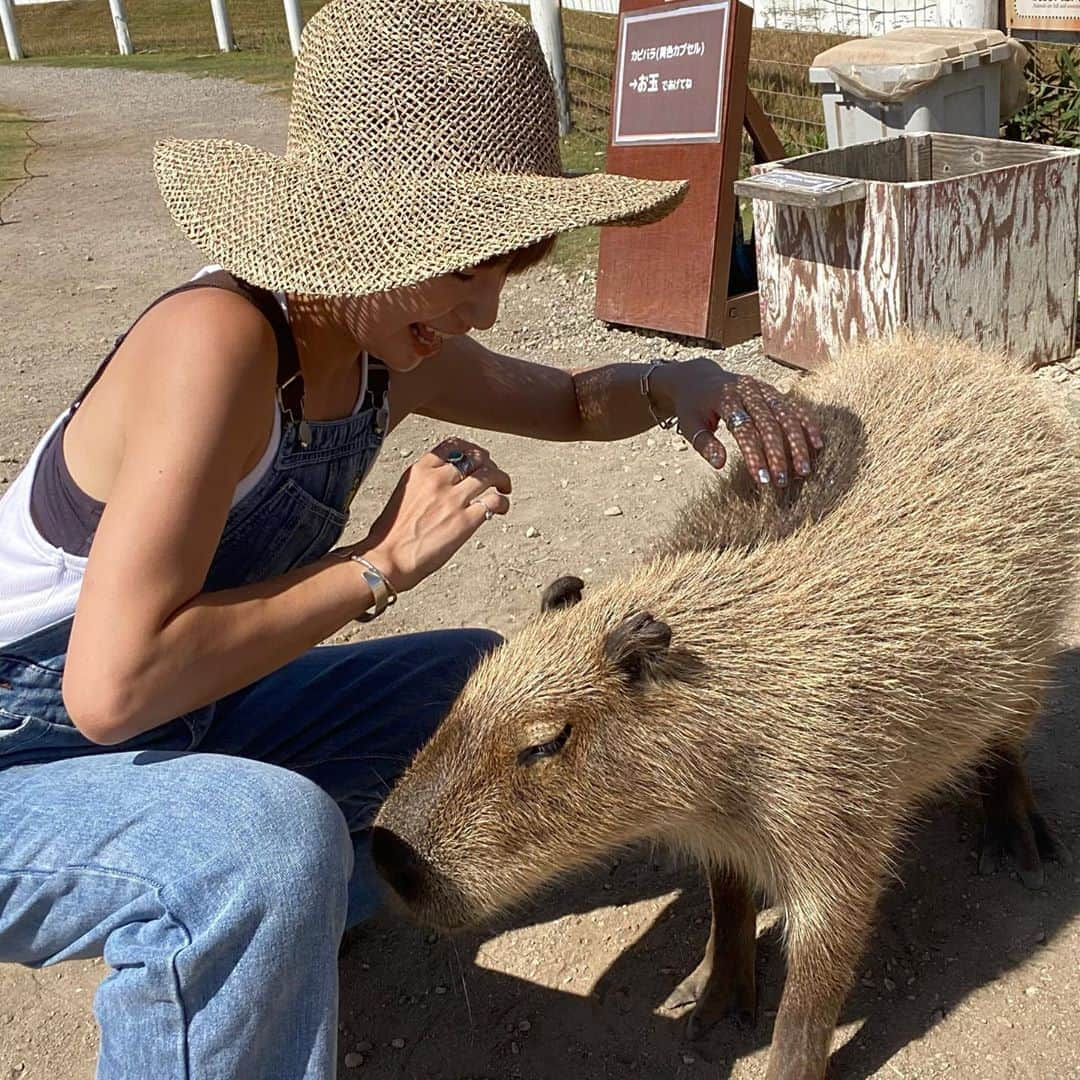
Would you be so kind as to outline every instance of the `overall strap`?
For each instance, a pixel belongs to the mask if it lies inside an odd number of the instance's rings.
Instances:
[[[117,339],[92,376],[72,404],[72,410],[77,409],[105,371],[106,367],[137,323],[151,310],[166,299],[186,291],[206,287],[223,289],[243,295],[259,309],[270,324],[275,336],[277,347],[277,382],[279,399],[283,410],[295,423],[301,419],[304,389],[297,348],[284,312],[273,293],[244,281],[223,270],[218,270],[182,284],[157,297]]]

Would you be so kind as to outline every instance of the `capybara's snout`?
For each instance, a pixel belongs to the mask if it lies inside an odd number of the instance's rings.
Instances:
[[[371,841],[372,856],[377,870],[382,878],[405,903],[411,905],[415,904],[423,894],[427,868],[422,858],[409,842],[390,829],[376,825],[372,830]]]

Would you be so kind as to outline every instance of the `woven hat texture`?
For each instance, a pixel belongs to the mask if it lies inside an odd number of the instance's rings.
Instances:
[[[164,199],[176,223],[206,256],[248,281],[266,288],[322,295],[362,295],[408,285],[470,266],[579,226],[654,220],[677,204],[686,186],[682,181],[651,181],[606,174],[565,177],[561,169],[553,85],[534,31],[526,21],[497,0],[330,0],[305,26],[295,73],[285,156],[225,140],[165,140],[155,147],[155,172]]]

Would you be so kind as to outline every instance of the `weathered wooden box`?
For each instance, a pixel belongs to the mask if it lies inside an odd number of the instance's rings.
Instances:
[[[1037,366],[1073,354],[1077,315],[1079,151],[966,136],[934,133],[905,135],[756,166],[751,177],[736,184],[737,194],[753,198],[763,344],[768,356],[805,369],[822,365],[842,346],[856,338],[884,335],[903,325],[954,333],[989,346],[999,346]]]

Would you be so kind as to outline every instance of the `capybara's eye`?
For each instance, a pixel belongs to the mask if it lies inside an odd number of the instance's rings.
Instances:
[[[568,723],[555,738],[547,742],[520,750],[517,759],[519,765],[529,765],[541,759],[554,756],[563,748],[570,736],[573,727]]]

